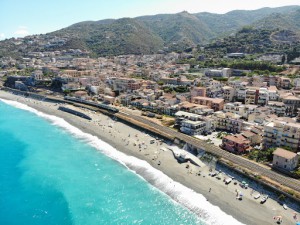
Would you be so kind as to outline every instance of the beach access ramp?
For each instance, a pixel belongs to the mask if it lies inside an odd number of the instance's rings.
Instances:
[[[182,162],[186,162],[190,161],[193,164],[200,167],[205,167],[206,165],[198,158],[192,154],[188,152],[185,150],[181,149],[176,146],[168,146],[167,148],[171,151],[172,151],[174,156],[178,161]]]

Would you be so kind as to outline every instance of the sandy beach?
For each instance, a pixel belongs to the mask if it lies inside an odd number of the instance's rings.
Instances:
[[[102,114],[90,111],[86,109],[77,109],[92,118],[92,120],[87,120],[65,112],[57,110],[59,105],[55,103],[51,103],[27,98],[0,91],[0,98],[4,99],[17,101],[25,104],[42,112],[60,117],[85,132],[89,133],[98,137],[120,151],[126,154],[146,161],[153,167],[161,171],[172,179],[201,194],[211,203],[221,208],[221,210],[245,224],[254,225],[260,225],[277,224],[273,217],[278,215],[282,216],[283,220],[281,224],[294,225],[299,220],[300,215],[298,211],[298,219],[297,221],[294,217],[295,209],[288,208],[286,211],[276,200],[269,198],[265,204],[260,204],[260,199],[254,199],[255,193],[263,191],[249,184],[249,189],[244,189],[239,186],[239,180],[236,186],[232,182],[226,186],[222,179],[229,177],[223,174],[220,180],[215,177],[209,176],[210,171],[208,166],[199,168],[191,164],[187,168],[187,163],[178,163],[174,157],[172,152],[168,150],[162,150],[162,148],[167,149],[169,143],[165,143],[142,131],[136,129]],[[242,201],[236,198],[237,191],[243,191],[243,196]],[[135,171],[147,180],[147,177],[143,176],[143,171]],[[154,182],[148,179],[150,183]],[[154,143],[150,142],[154,139]]]

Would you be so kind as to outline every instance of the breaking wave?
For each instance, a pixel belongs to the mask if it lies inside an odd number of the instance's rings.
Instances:
[[[200,217],[206,224],[217,225],[241,225],[242,223],[224,212],[218,207],[208,202],[204,196],[183,185],[180,183],[174,181],[162,172],[154,168],[147,162],[132,156],[129,156],[119,151],[97,137],[84,132],[67,122],[63,119],[52,115],[46,114],[19,102],[0,99],[2,101],[7,104],[17,108],[31,112],[45,119],[54,125],[64,129],[76,138],[83,140],[109,157],[117,161],[164,193],[171,197],[175,201],[186,207]]]

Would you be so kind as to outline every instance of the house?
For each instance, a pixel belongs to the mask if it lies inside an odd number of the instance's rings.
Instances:
[[[260,145],[260,144],[262,141],[262,137],[260,133],[258,133],[258,134],[251,131],[247,131],[249,130],[245,131],[242,134],[243,137],[250,141],[250,144],[251,146]]]
[[[295,153],[281,148],[277,148],[273,153],[273,167],[283,169],[289,171],[291,171],[297,168],[299,162],[300,154],[300,153]]]
[[[237,134],[239,135],[228,135],[224,137],[223,136],[221,148],[222,147],[225,150],[235,153],[240,154],[244,154],[248,152],[252,149],[250,145],[250,141],[246,139],[243,135]]]

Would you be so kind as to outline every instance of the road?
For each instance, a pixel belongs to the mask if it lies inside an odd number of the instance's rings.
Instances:
[[[282,175],[276,172],[262,166],[257,163],[244,158],[224,150],[216,146],[209,144],[204,141],[184,134],[176,131],[168,127],[163,126],[151,121],[144,117],[133,114],[131,111],[122,109],[117,113],[113,115],[127,120],[132,122],[132,120],[137,121],[141,126],[145,125],[144,127],[148,126],[151,130],[158,134],[160,133],[164,133],[166,137],[171,137],[176,138],[195,147],[200,148],[208,152],[226,160],[235,164],[241,167],[249,170],[261,176],[264,176],[272,180],[277,182],[282,185],[290,188],[299,192],[300,194],[300,181],[296,179]],[[78,103],[74,104],[74,102],[67,101],[59,99],[64,102],[72,103],[77,106],[82,106],[96,111],[100,109],[93,106],[88,106],[84,104]]]
[[[176,131],[172,129],[158,124],[149,120],[144,117],[138,116],[133,114],[129,111],[121,111],[115,115],[119,114],[135,120],[146,125],[154,128],[171,136],[194,146],[202,149],[206,151],[240,166],[260,175],[267,177],[283,185],[300,192],[300,181],[293,178],[282,175],[260,165],[254,162],[249,160],[242,157],[226,151],[216,146],[209,144],[204,141],[184,134]]]

